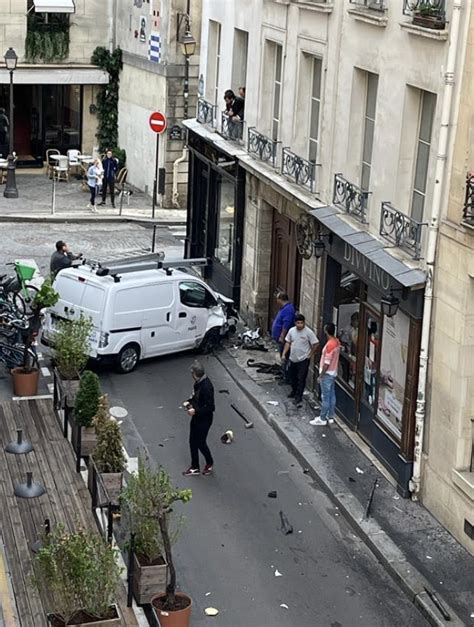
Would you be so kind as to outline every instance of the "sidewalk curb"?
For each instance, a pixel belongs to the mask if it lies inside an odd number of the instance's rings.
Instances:
[[[225,351],[214,354],[219,362],[265,420],[274,430],[283,443],[303,467],[308,469],[308,473],[318,484],[339,509],[349,523],[390,575],[419,610],[430,624],[439,627],[462,627],[466,625],[436,590],[436,595],[450,616],[450,621],[445,621],[425,591],[425,587],[432,589],[430,582],[409,562],[404,554],[373,518],[365,519],[365,512],[355,496],[347,492],[344,484],[326,473],[326,469],[319,466],[317,457],[307,439],[297,431],[291,422],[270,412],[258,399],[260,388],[236,363],[235,359]],[[235,372],[237,365],[238,373]]]
[[[122,223],[126,222],[139,223],[161,226],[186,226],[186,220],[153,220],[152,218],[128,216],[76,216],[42,215],[26,215],[12,214],[10,215],[0,215],[0,222],[27,223],[118,223]]]

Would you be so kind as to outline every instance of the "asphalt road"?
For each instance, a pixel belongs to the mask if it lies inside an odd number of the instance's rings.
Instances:
[[[100,373],[103,388],[110,396],[111,404],[127,408],[129,412],[123,423],[127,450],[132,458],[145,443],[152,459],[166,467],[178,487],[192,487],[193,497],[189,504],[177,506],[175,511],[186,518],[175,548],[179,587],[193,597],[192,624],[196,626],[218,625],[230,627],[345,627],[422,626],[425,621],[383,569],[327,498],[310,479],[234,384],[214,356],[202,359],[215,386],[217,409],[209,440],[215,459],[215,473],[209,477],[182,478],[181,471],[189,465],[188,438],[188,417],[180,407],[181,401],[189,396],[192,384],[189,367],[195,356],[185,354],[143,362],[134,373],[122,376],[106,370]],[[254,422],[254,429],[246,430],[242,421],[229,406],[232,401]],[[280,528],[280,510],[284,512],[294,529],[292,534],[284,535]],[[232,445],[220,444],[220,435],[230,427],[236,434]],[[204,609],[209,606],[217,607],[220,616],[212,619],[205,616]],[[278,497],[272,500],[266,494],[275,489]],[[230,393],[218,393],[222,388]]]

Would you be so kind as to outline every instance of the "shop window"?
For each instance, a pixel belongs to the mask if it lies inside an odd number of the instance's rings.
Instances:
[[[407,370],[407,365],[410,325],[410,318],[399,309],[397,314],[390,318],[384,317],[380,364],[380,381],[378,397],[377,417],[392,434],[399,438],[401,438],[403,409],[405,394],[405,385]]]
[[[338,378],[348,386],[354,394],[356,383],[356,363],[359,334],[360,304],[360,299],[361,293],[365,286],[352,272],[342,270],[340,284],[336,293],[334,315],[334,319],[341,344]]]
[[[363,389],[363,399],[371,408],[375,408],[378,379],[378,363],[380,347],[380,322],[378,318],[367,312],[365,321],[366,327],[363,370],[363,378],[364,382]]]
[[[235,190],[233,182],[225,178],[221,178],[217,190],[217,205],[216,209],[217,215],[217,230],[216,247],[214,253],[215,258],[231,273],[233,269],[234,241],[235,216],[234,197]]]

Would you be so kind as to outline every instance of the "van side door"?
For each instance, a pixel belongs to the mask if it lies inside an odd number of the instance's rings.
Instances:
[[[178,335],[176,328],[176,305],[175,282],[165,282],[143,286],[140,289],[144,311],[142,333],[142,344],[145,358],[173,352],[178,349],[177,344]]]
[[[179,282],[179,301],[177,304],[178,319],[177,324],[179,339],[178,339],[181,349],[192,348],[198,345],[202,340],[206,332],[209,315],[209,309],[216,305],[216,300],[212,293],[201,283],[190,279],[186,279]]]

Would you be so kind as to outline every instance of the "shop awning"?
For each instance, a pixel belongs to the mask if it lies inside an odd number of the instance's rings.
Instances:
[[[339,257],[349,265],[370,273],[372,264],[384,272],[403,287],[413,290],[422,288],[426,281],[426,273],[421,269],[412,267],[406,262],[396,258],[385,248],[389,245],[377,239],[369,233],[355,228],[345,220],[337,208],[333,206],[324,206],[309,211],[327,230],[338,237],[342,245],[338,247],[338,242],[334,242],[332,246],[339,249]]]
[[[13,79],[15,84],[31,84],[35,85],[50,84],[60,84],[83,85],[106,84],[109,82],[109,76],[107,72],[94,66],[71,67],[69,66],[46,66],[18,66],[14,73]],[[0,69],[0,84],[8,84],[10,80],[9,72],[4,67]]]
[[[75,7],[74,0],[33,0],[35,12],[48,13],[75,13]]]

